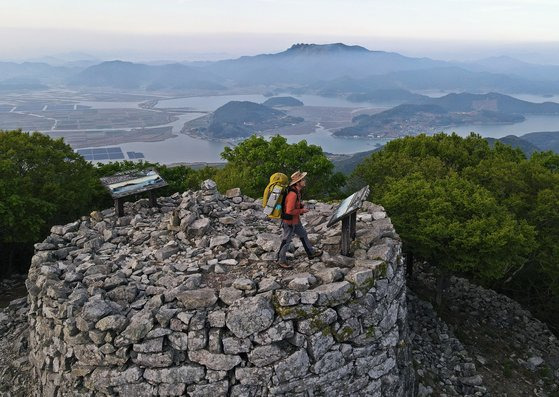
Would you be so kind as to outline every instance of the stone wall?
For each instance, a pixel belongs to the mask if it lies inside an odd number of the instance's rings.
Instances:
[[[407,321],[405,277],[400,241],[382,207],[367,202],[359,216],[353,258],[339,256],[340,228],[325,228],[333,206],[310,202],[311,211],[304,217],[311,242],[326,251],[320,259],[307,260],[299,241],[295,242],[289,260],[295,265],[292,270],[279,269],[274,260],[279,241],[279,225],[263,216],[259,202],[243,196],[235,188],[222,197],[212,181],[205,181],[200,191],[158,199],[159,208],[149,208],[146,200],[126,204],[124,217],[116,218],[113,210],[100,211],[73,223],[52,228],[49,238],[37,245],[27,283],[29,293],[30,359],[36,377],[35,394],[40,396],[113,395],[267,396],[272,395],[408,396],[414,391]]]

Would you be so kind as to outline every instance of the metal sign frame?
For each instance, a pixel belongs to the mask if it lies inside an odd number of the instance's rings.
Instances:
[[[356,235],[356,214],[358,210],[369,195],[370,189],[368,185],[358,191],[352,194],[341,202],[332,215],[326,227],[331,227],[341,220],[342,222],[341,249],[341,255],[348,256],[350,252],[350,247],[351,241],[355,239]]]

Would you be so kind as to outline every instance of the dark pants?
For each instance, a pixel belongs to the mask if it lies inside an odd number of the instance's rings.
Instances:
[[[310,242],[308,238],[307,233],[304,227],[300,223],[293,225],[289,225],[284,222],[282,225],[282,240],[278,254],[278,259],[282,262],[286,262],[286,257],[287,251],[292,240],[294,235],[296,235],[299,237],[308,256],[311,256],[314,251]]]

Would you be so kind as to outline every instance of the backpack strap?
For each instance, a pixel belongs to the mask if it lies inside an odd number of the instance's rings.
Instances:
[[[295,192],[297,195],[297,191],[293,187],[289,186],[286,193],[282,198],[281,211],[281,219],[284,220],[291,220],[293,219],[293,215],[287,214],[285,211],[285,204],[287,196],[290,192]]]

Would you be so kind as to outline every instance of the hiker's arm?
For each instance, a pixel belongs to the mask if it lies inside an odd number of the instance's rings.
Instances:
[[[297,195],[293,192],[289,192],[286,198],[285,207],[285,212],[290,215],[299,215],[304,213],[308,211],[307,210],[299,208],[295,208],[296,201]]]

